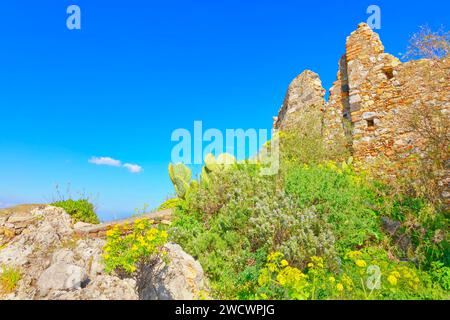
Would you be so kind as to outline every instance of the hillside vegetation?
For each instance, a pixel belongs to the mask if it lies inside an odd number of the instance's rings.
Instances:
[[[208,157],[199,180],[191,180],[190,170],[182,164],[168,168],[179,198],[168,201],[175,210],[175,216],[169,236],[200,262],[210,280],[214,298],[227,299],[449,299],[450,279],[448,235],[448,217],[442,207],[414,193],[401,193],[387,182],[357,168],[346,153],[327,153],[321,143],[303,139],[297,134],[283,134],[281,142],[282,160],[280,172],[274,176],[261,176],[258,164],[240,163],[223,164],[212,156]],[[296,157],[292,152],[312,155],[308,159]],[[333,154],[328,160],[326,154]]]

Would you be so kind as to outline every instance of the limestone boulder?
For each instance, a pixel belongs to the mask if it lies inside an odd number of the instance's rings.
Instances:
[[[182,250],[180,246],[174,243],[170,243],[165,246],[168,252],[169,262],[154,279],[152,283],[148,283],[141,294],[141,297],[146,300],[193,300],[197,299],[202,295],[207,294],[208,290],[207,281],[202,268],[199,262]]]

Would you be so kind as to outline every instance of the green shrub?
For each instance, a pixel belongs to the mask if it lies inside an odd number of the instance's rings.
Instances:
[[[402,198],[396,203],[383,196],[391,186],[368,179],[365,174],[355,172],[350,162],[338,164],[332,162],[300,164],[293,162],[284,164],[284,168],[278,176],[269,177],[260,175],[257,165],[243,163],[230,166],[227,170],[207,171],[207,176],[191,186],[185,198],[179,200],[170,229],[170,237],[200,262],[210,282],[214,298],[225,299],[448,299],[448,266],[434,260],[446,252],[443,245],[447,242],[446,221],[426,200]],[[382,218],[395,216],[403,225],[400,231],[410,236],[415,245],[416,252],[426,252],[431,266],[422,270],[410,261],[399,261],[404,258],[394,235],[383,229]],[[381,288],[369,287],[368,279],[377,267],[381,273]],[[271,252],[277,252],[276,257],[267,262],[267,255]]]
[[[415,198],[407,196],[396,196],[392,204],[387,201],[384,207],[384,214],[395,221],[400,222],[400,227],[395,236],[394,240],[398,242],[403,239],[410,239],[411,244],[409,248],[409,252],[403,252],[404,257],[412,260],[416,260],[425,268],[429,268],[434,261],[439,261],[450,267],[450,253],[449,236],[448,231],[450,226],[448,215],[438,209],[426,200],[422,198]]]
[[[342,161],[348,158],[350,155],[347,148],[348,142],[346,137],[335,137],[333,144],[327,144],[323,138],[322,134],[322,114],[319,107],[313,106],[311,110],[298,118],[295,124],[285,131],[280,132],[280,149],[282,169],[293,165],[297,166],[305,164],[314,164],[321,163],[325,161]]]
[[[336,252],[334,246],[334,237],[331,226],[317,215],[314,208],[302,209],[296,201],[281,191],[276,196],[272,196],[259,200],[256,204],[255,208],[249,221],[249,236],[253,249],[264,247],[268,251],[280,251],[292,265],[302,268],[306,267],[306,264],[312,256],[320,256],[324,258],[328,266],[337,268],[338,262]]]
[[[162,210],[171,209],[178,207],[181,203],[180,199],[178,198],[171,198],[162,203],[158,208],[158,210]]]
[[[98,224],[99,220],[94,210],[93,204],[89,202],[90,201],[86,199],[82,199],[76,200],[69,199],[55,202],[50,204],[56,207],[59,207],[63,209],[73,218],[75,222],[81,221],[82,222],[94,224]]]
[[[446,266],[443,263],[439,262],[435,262],[431,264],[431,266],[430,275],[432,280],[440,285],[442,288],[448,292],[450,292],[450,268]]]
[[[240,296],[245,296],[256,280],[242,282],[241,272],[250,273],[250,269],[263,263],[266,252],[262,255],[253,250],[248,235],[248,229],[249,219],[256,205],[258,199],[265,198],[267,194],[275,193],[275,180],[271,177],[263,177],[255,167],[247,165],[235,165],[224,171],[210,172],[208,181],[201,181],[198,186],[192,188],[181,206],[176,210],[170,233],[173,240],[178,243],[189,253],[199,260],[210,281],[216,297],[221,298],[236,298]]]
[[[331,162],[326,164],[308,165],[291,167],[286,175],[285,182],[286,192],[296,197],[300,206],[304,208],[314,207],[320,218],[332,225],[336,240],[337,248],[341,251],[362,246],[366,243],[379,240],[382,236],[378,214],[375,204],[374,194],[363,178],[355,173],[348,167],[342,168]]]

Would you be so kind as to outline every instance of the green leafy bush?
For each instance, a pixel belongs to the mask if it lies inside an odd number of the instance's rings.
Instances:
[[[338,262],[337,255],[334,246],[334,237],[331,226],[316,214],[314,207],[305,209],[301,208],[296,201],[281,191],[275,196],[267,197],[258,201],[253,212],[248,225],[249,231],[248,235],[253,249],[264,247],[268,251],[279,251],[294,265],[301,268],[305,267],[311,256],[322,256],[326,261],[328,266],[337,268]]]
[[[295,166],[290,168],[286,174],[285,183],[286,192],[296,197],[300,207],[307,208],[313,206],[320,217],[332,225],[338,249],[342,251],[348,248],[354,248],[370,242],[379,240],[382,236],[380,229],[380,222],[375,205],[374,194],[363,178],[357,174],[348,166],[339,166],[332,162],[327,162],[326,164]]]
[[[158,208],[158,210],[162,210],[171,209],[175,208],[181,204],[181,202],[179,198],[171,198],[162,203]]]
[[[246,282],[242,282],[243,278],[239,275],[244,272],[249,275],[256,265],[263,265],[266,253],[260,254],[253,250],[248,235],[249,218],[256,207],[257,200],[269,194],[274,194],[275,188],[275,182],[273,178],[260,176],[258,170],[251,166],[243,165],[236,165],[224,171],[217,171],[208,173],[209,181],[201,181],[198,186],[191,189],[182,206],[176,211],[170,233],[174,241],[178,243],[189,253],[198,259],[206,272],[217,297],[224,298],[236,298],[241,295],[245,296],[249,289],[255,282],[255,276]],[[254,269],[253,274],[258,273]]]
[[[448,214],[440,210],[424,199],[422,198],[415,198],[407,196],[396,197],[392,203],[386,201],[384,212],[387,217],[399,222],[400,227],[393,238],[394,241],[399,242],[407,238],[411,243],[407,251],[403,252],[404,257],[412,260],[416,260],[424,267],[429,268],[433,262],[439,261],[448,266],[450,265],[450,254],[449,235],[447,231],[450,227]]]
[[[77,200],[69,199],[67,200],[63,200],[51,203],[51,205],[62,208],[73,218],[75,222],[81,221],[86,223],[97,224],[99,223],[99,219],[94,210],[94,207],[92,203],[90,203],[88,199],[81,199]]]
[[[305,164],[317,164],[326,161],[342,161],[350,156],[347,146],[349,143],[345,137],[336,137],[332,144],[327,144],[324,140],[322,134],[322,114],[319,107],[313,105],[310,111],[301,116],[288,130],[280,132],[280,150],[282,165],[282,169],[291,166],[297,166]]]
[[[432,280],[437,283],[445,290],[450,293],[450,268],[442,263],[440,262],[435,262],[431,264],[431,268],[430,275]]]
[[[351,161],[337,164],[333,162],[302,164],[293,162],[285,163],[279,175],[270,177],[259,175],[259,166],[246,163],[235,164],[224,170],[206,170],[198,183],[191,185],[185,197],[178,202],[170,230],[170,237],[200,262],[210,281],[213,297],[221,299],[448,299],[448,267],[441,255],[445,255],[444,247],[447,242],[446,221],[427,200],[402,197],[396,202],[384,196],[391,186],[353,170]],[[396,235],[385,229],[384,217],[394,217],[401,222],[397,231],[411,238],[416,254],[425,254],[427,263],[405,258]],[[378,269],[380,273],[378,289],[373,287],[373,275]]]

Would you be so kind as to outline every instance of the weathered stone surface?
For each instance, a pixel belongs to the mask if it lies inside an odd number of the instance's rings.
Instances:
[[[170,262],[156,277],[156,281],[147,285],[142,293],[143,299],[150,300],[193,300],[198,299],[200,295],[208,291],[207,284],[201,265],[189,255],[183,251],[179,245],[169,242],[166,246]]]
[[[83,283],[88,279],[86,271],[82,268],[76,265],[59,262],[55,264],[53,264],[42,273],[39,278],[37,282],[37,286],[42,296],[44,296],[51,290],[62,291],[66,290],[68,291],[78,289],[80,289]]]
[[[292,81],[288,88],[285,99],[277,117],[274,126],[283,129],[291,127],[301,123],[303,115],[307,114],[308,112],[319,111],[323,108],[325,102],[324,98],[325,92],[320,79],[318,75],[312,71],[306,70]]]
[[[319,83],[317,76],[309,71],[299,76],[289,88],[282,108],[274,124],[276,128],[284,129],[295,123],[303,121],[302,114],[293,111],[306,110],[307,106],[318,104],[322,106],[321,123],[321,132],[324,140],[330,146],[345,138],[349,141],[348,147],[356,161],[371,163],[375,157],[383,156],[399,164],[410,154],[417,154],[423,158],[428,147],[422,136],[408,126],[406,120],[410,115],[412,109],[426,112],[432,108],[439,111],[448,118],[447,123],[450,123],[450,58],[439,61],[423,59],[403,63],[397,58],[385,52],[379,36],[364,22],[347,38],[345,54],[341,57],[336,81],[330,90],[330,95],[327,103],[321,103],[320,89],[311,83]],[[450,173],[447,168],[442,174],[442,196],[450,206],[449,189]]]
[[[155,221],[155,223],[160,223],[169,224],[172,216],[172,209],[166,209],[158,212],[150,213],[129,218],[117,221],[113,221],[95,225],[83,223],[76,223],[74,227],[76,233],[81,236],[88,236],[92,238],[101,237],[105,237],[106,231],[117,225],[123,225],[133,223],[137,219],[146,219]]]
[[[8,211],[0,222],[0,229],[4,230],[7,226],[14,229],[17,223],[30,222],[25,228],[21,228],[18,234],[14,233],[7,243],[0,243],[0,264],[15,268],[21,272],[21,278],[15,291],[0,299],[107,299],[130,300],[139,299],[135,281],[131,279],[124,279],[111,275],[105,274],[102,258],[102,249],[105,243],[104,239],[98,237],[98,233],[94,233],[94,238],[87,235],[81,238],[70,218],[62,209],[49,206],[38,206],[16,215],[14,210]],[[165,277],[156,277],[148,286],[158,288],[158,293],[146,298],[159,299],[196,299],[199,290],[206,290],[204,276],[200,265],[177,245],[168,244],[166,248],[171,261],[167,266],[161,264]],[[104,227],[84,224],[78,224],[77,228],[95,228],[101,229]],[[161,216],[168,218],[167,212]],[[113,224],[105,224],[109,227]],[[114,223],[124,223],[120,221]]]
[[[138,300],[139,298],[135,289],[136,285],[134,280],[130,279],[126,279],[122,280],[114,276],[102,275],[97,277],[84,288],[80,290],[56,293],[53,299],[68,300]]]

